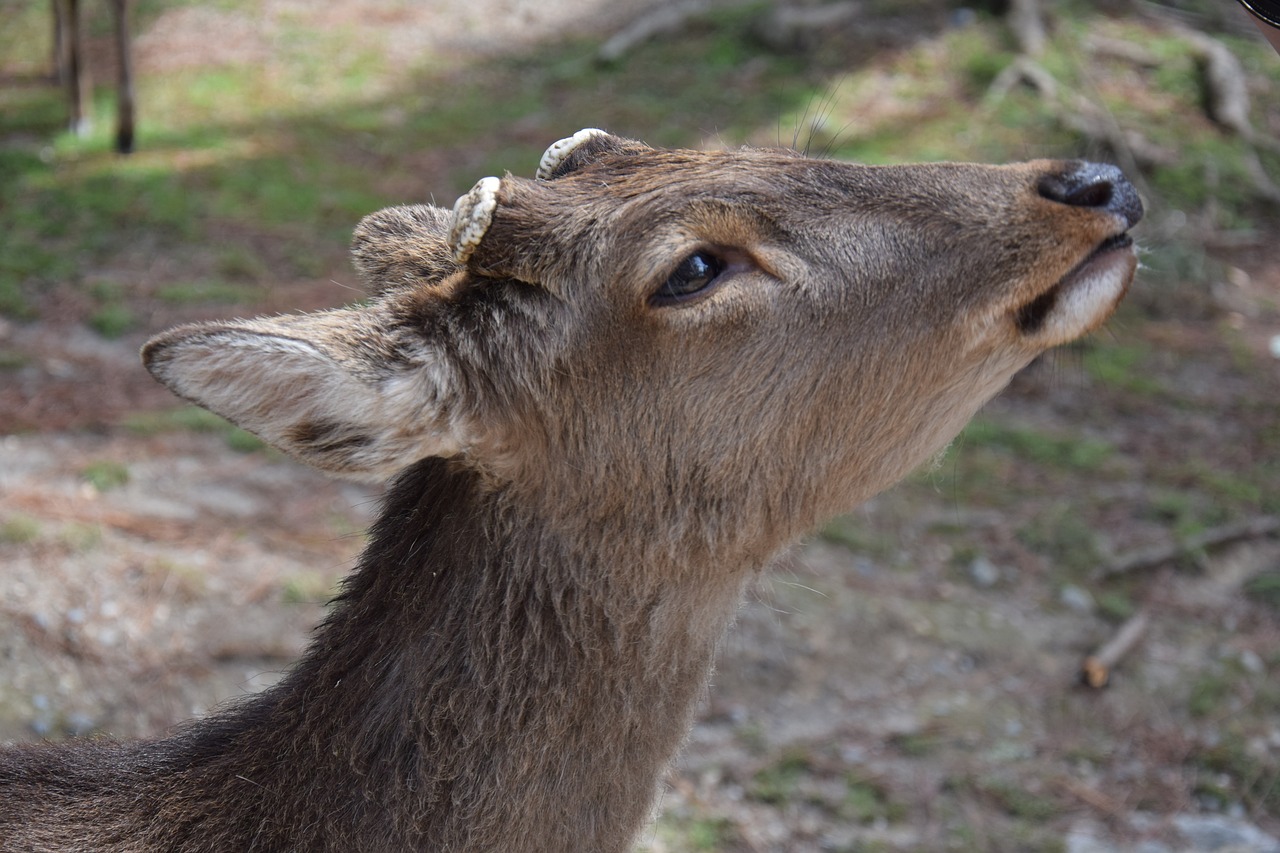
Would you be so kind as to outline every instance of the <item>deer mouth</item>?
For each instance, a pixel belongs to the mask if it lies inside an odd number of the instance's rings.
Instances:
[[[1015,310],[1013,316],[1016,327],[1024,336],[1047,337],[1050,346],[1069,340],[1097,327],[1109,316],[1127,292],[1137,266],[1136,252],[1131,238],[1126,231],[1109,237],[1050,288]]]

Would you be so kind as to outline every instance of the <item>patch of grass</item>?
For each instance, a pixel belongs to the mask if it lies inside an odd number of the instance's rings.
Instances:
[[[109,339],[117,339],[136,326],[137,319],[133,311],[126,305],[118,303],[112,303],[96,310],[88,317],[88,325],[102,336]]]
[[[101,527],[95,524],[79,522],[73,522],[64,526],[58,533],[58,539],[62,545],[71,551],[81,553],[90,551],[101,545],[103,534]]]
[[[1076,575],[1090,571],[1098,566],[1101,561],[1101,554],[1093,527],[1082,517],[1077,508],[1063,505],[1039,514],[1017,531],[1017,538],[1025,545],[1048,559],[1061,570]]]
[[[126,417],[123,422],[124,427],[135,434],[147,436],[176,431],[187,431],[201,433],[221,433],[229,431],[232,427],[226,420],[204,409],[191,405],[160,411],[134,413]]]
[[[1225,788],[1217,780],[1197,780],[1197,787],[1203,781],[1211,782],[1215,795],[1226,792],[1232,800],[1240,799],[1251,809],[1262,814],[1280,814],[1280,764],[1273,755],[1257,753],[1249,748],[1247,738],[1234,731],[1227,731],[1215,746],[1199,749],[1189,757],[1189,763],[1194,769],[1227,776],[1231,784],[1230,788]]]
[[[82,478],[100,492],[106,492],[127,485],[130,478],[127,466],[115,460],[99,460],[89,463],[80,473]]]
[[[264,292],[259,287],[242,284],[237,284],[219,280],[200,280],[195,281],[170,283],[157,289],[155,297],[172,304],[224,304],[251,303],[260,298]]]
[[[747,786],[747,795],[753,799],[773,805],[782,805],[796,798],[800,782],[812,773],[811,760],[806,753],[799,751],[788,751],[774,762],[757,772]]]
[[[893,801],[887,788],[877,781],[857,774],[850,774],[845,778],[846,788],[845,795],[839,807],[840,817],[847,821],[866,825],[881,820],[891,823],[905,819],[907,811],[904,806]]]
[[[0,522],[0,544],[22,545],[27,544],[39,538],[41,530],[38,521],[25,515],[15,515]]]
[[[769,744],[766,733],[758,722],[749,720],[738,726],[735,732],[737,738],[752,755],[761,756],[767,751]]]
[[[267,446],[261,439],[206,410],[194,405],[164,411],[135,413],[125,418],[122,424],[125,429],[140,435],[154,435],[167,432],[182,431],[222,435],[228,448],[246,453],[262,450]]]
[[[892,736],[889,743],[903,755],[910,758],[925,758],[936,753],[942,747],[943,739],[937,731],[925,731],[905,733]]]
[[[0,349],[0,370],[15,370],[20,369],[30,363],[29,357],[19,352],[2,349]]]
[[[142,567],[143,571],[159,589],[164,590],[167,597],[190,602],[196,600],[206,592],[208,585],[208,577],[205,571],[194,565],[178,562],[162,557],[147,561]]]
[[[1193,717],[1204,718],[1221,711],[1226,700],[1233,694],[1236,681],[1238,677],[1235,673],[1213,672],[1201,676],[1191,685],[1186,705],[1188,713]]]
[[[1036,430],[1004,424],[986,419],[976,419],[962,432],[962,440],[966,445],[995,448],[1031,462],[1050,466],[1067,471],[1093,472],[1098,470],[1115,454],[1112,445],[1102,441],[1080,437],[1058,437]]]
[[[225,438],[226,445],[232,450],[243,453],[253,453],[264,449],[268,446],[260,438],[245,430],[234,426],[227,434]]]
[[[1258,573],[1243,584],[1243,592],[1249,598],[1280,611],[1280,569],[1274,569]]]
[[[1152,377],[1152,373],[1147,364],[1150,349],[1143,344],[1133,343],[1125,344],[1097,343],[1087,347],[1083,353],[1082,363],[1086,373],[1099,383],[1134,394],[1151,395],[1160,393],[1163,389],[1160,383]]]
[[[729,819],[721,816],[684,813],[663,813],[654,828],[654,833],[663,845],[661,849],[675,853],[710,853],[735,848],[741,841],[741,837],[734,823]]]
[[[824,527],[819,534],[822,539],[845,547],[854,552],[878,559],[888,559],[894,552],[894,541],[891,537],[875,532],[852,516],[842,516],[833,520]]]
[[[336,593],[335,580],[312,573],[294,575],[285,579],[281,586],[281,600],[287,604],[317,603],[322,604],[331,601]]]
[[[1105,591],[1096,596],[1096,601],[1099,613],[1105,618],[1117,623],[1125,620],[1134,614],[1136,607],[1132,599],[1127,593],[1118,591]]]
[[[999,808],[1014,818],[1041,823],[1057,817],[1062,811],[1058,803],[1052,799],[1032,792],[1023,784],[1007,780],[990,778],[978,781],[976,785],[977,792],[993,802]]]

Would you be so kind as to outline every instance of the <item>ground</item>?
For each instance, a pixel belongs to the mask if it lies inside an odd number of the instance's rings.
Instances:
[[[271,682],[301,650],[332,589],[359,551],[379,495],[312,474],[216,419],[179,405],[142,370],[135,352],[148,335],[183,320],[326,307],[360,296],[341,249],[355,217],[386,203],[455,194],[489,171],[530,173],[543,146],[583,125],[605,124],[661,143],[774,142],[795,108],[837,126],[844,110],[862,110],[860,127],[841,130],[857,156],[874,157],[895,135],[939,156],[1009,156],[1008,140],[974,142],[944,103],[980,96],[931,71],[957,53],[980,80],[996,23],[977,36],[941,35],[879,56],[814,107],[809,66],[718,41],[720,29],[746,30],[746,12],[696,21],[619,72],[574,59],[641,11],[639,4],[482,2],[421,4],[344,0],[315,18],[296,3],[141,4],[137,61],[145,93],[139,154],[119,162],[98,142],[46,141],[45,93],[11,95],[32,119],[1,122],[0,203],[9,202],[0,277],[0,741],[97,734],[148,735]],[[754,587],[724,648],[713,686],[640,847],[647,851],[1182,850],[1280,851],[1280,396],[1280,255],[1266,210],[1200,206],[1173,217],[1174,184],[1158,169],[1145,176],[1147,261],[1126,307],[1101,333],[1028,367],[934,465],[793,549]],[[1140,612],[1149,626],[1103,690],[1079,685],[1080,662]],[[710,83],[688,77],[689,100],[660,111],[645,100],[677,86],[664,67],[690,51],[719,70]],[[1190,253],[1178,222],[1208,220],[1213,234]],[[1151,548],[1168,558],[1108,575]],[[1274,97],[1274,76],[1252,72],[1258,97]],[[202,97],[226,115],[228,129],[195,110]],[[331,80],[310,56],[317,49],[345,75]],[[1142,24],[1107,19],[1095,26],[1113,34]],[[707,117],[682,136],[672,115]],[[263,163],[292,176],[281,194]],[[1254,121],[1274,133],[1278,114],[1262,110]],[[179,79],[186,105],[158,80]],[[413,64],[409,84],[387,69]]]

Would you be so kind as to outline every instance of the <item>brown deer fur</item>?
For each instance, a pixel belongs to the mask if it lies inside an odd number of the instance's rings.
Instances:
[[[354,262],[377,293],[364,305],[314,314],[180,327],[149,342],[142,356],[151,371],[178,394],[221,413],[302,460],[340,475],[395,479],[369,546],[307,654],[280,684],[154,742],[86,740],[14,747],[0,754],[0,850],[365,851],[625,851],[648,817],[659,776],[684,737],[745,582],[796,537],[890,485],[949,441],[975,411],[1037,354],[1097,326],[1125,292],[1136,264],[1125,232],[1142,214],[1135,192],[1113,167],[1047,161],[1002,167],[948,164],[874,168],[811,160],[786,151],[666,152],[592,131],[563,143],[535,180],[487,178],[450,213],[426,206],[384,209],[359,225]],[[681,263],[699,250],[716,260],[719,276],[685,300],[665,293]]]

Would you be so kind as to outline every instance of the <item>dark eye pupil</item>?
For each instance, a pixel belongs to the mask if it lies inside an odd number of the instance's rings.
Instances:
[[[708,287],[723,270],[723,264],[718,258],[706,252],[698,251],[684,260],[655,294],[655,301],[662,303],[676,302],[694,295]]]

